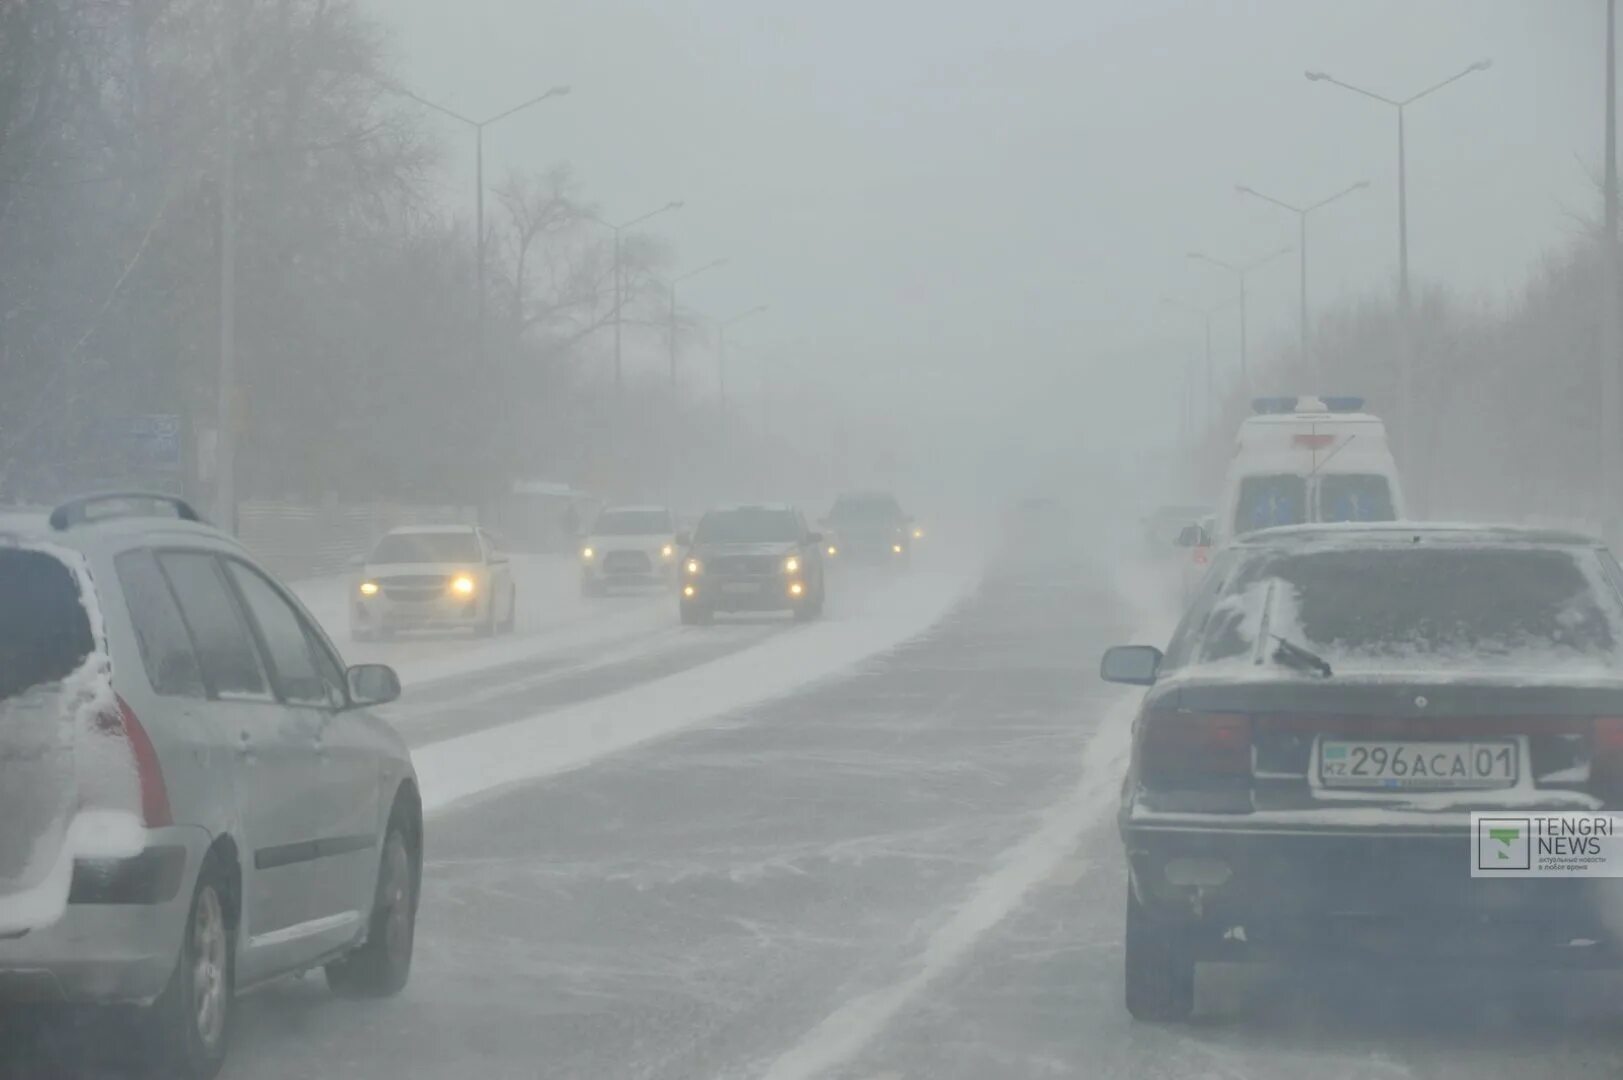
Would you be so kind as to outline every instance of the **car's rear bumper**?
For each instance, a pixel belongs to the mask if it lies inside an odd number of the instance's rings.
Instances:
[[[145,853],[132,860],[107,860],[76,867],[74,897],[57,921],[12,937],[0,938],[0,1004],[95,1003],[148,1003],[162,993],[176,964],[189,913],[194,881],[207,848],[208,835],[202,830],[177,828],[153,834]],[[135,897],[147,902],[110,902]]]
[[[1472,878],[1472,843],[1468,829],[1417,831],[1186,829],[1122,825],[1133,891],[1156,918],[1189,929],[1200,955],[1210,958],[1242,958],[1288,954],[1455,958],[1623,966],[1623,880]]]

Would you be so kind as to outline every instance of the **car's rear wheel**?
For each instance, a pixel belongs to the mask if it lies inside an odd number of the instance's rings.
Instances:
[[[151,1040],[149,1054],[164,1076],[195,1080],[212,1080],[220,1070],[226,1057],[234,1011],[234,924],[231,879],[219,856],[211,854],[205,861],[196,884],[177,963],[163,994],[147,1010],[146,1036]]]
[[[371,919],[366,944],[324,968],[330,989],[341,995],[355,997],[383,997],[398,993],[408,982],[414,948],[415,922],[417,910],[417,878],[410,832],[398,812],[392,817],[384,843]]]
[[[1187,1020],[1193,1011],[1195,962],[1187,931],[1176,923],[1155,920],[1128,887],[1125,941],[1125,1002],[1127,1010],[1136,1021],[1171,1022]]]

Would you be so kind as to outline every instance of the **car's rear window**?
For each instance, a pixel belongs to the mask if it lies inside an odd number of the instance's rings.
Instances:
[[[94,635],[75,574],[59,558],[42,551],[0,548],[0,701],[15,697],[33,688],[61,682],[83,663],[94,649]]]
[[[1323,522],[1381,522],[1394,520],[1396,516],[1391,488],[1386,476],[1372,474],[1328,474],[1320,477],[1318,494],[1319,520]]]
[[[1196,653],[1199,663],[1252,657],[1261,633],[1286,637],[1337,664],[1378,669],[1384,666],[1510,670],[1577,662],[1611,669],[1620,667],[1620,604],[1595,552],[1576,548],[1469,545],[1335,547],[1261,551],[1240,561],[1209,611]]]
[[[477,562],[481,557],[478,542],[473,533],[468,531],[453,532],[392,533],[385,536],[378,543],[369,560],[377,564],[440,563]]]
[[[1303,476],[1290,474],[1245,477],[1241,482],[1234,524],[1235,534],[1241,534],[1265,528],[1306,523],[1307,517],[1307,481]]]

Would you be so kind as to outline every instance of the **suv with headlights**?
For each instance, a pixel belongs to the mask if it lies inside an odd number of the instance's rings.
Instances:
[[[351,603],[351,637],[358,641],[389,637],[398,630],[442,630],[471,629],[478,637],[513,631],[516,619],[516,589],[508,557],[499,551],[483,529],[468,525],[402,527],[387,533],[358,565]]]
[[[0,1002],[46,1006],[115,1005],[132,1009],[140,1028],[132,1048],[153,1059],[152,1075],[199,1080],[214,1076],[226,1057],[237,991],[322,966],[333,989],[349,995],[389,995],[404,987],[411,965],[422,850],[421,802],[409,753],[399,736],[368,707],[391,701],[400,691],[395,673],[381,664],[346,668],[329,639],[295,597],[230,537],[202,523],[189,505],[167,495],[123,494],[81,498],[44,515],[0,522]]]
[[[598,516],[581,546],[581,591],[584,596],[602,596],[613,586],[675,585],[676,577],[676,527],[670,509],[658,506],[607,507]]]
[[[684,624],[707,623],[716,612],[791,611],[797,620],[813,619],[822,613],[826,597],[822,535],[809,529],[800,511],[782,504],[728,506],[705,512],[690,538],[685,534],[677,539],[683,548],[681,594],[678,608]]]
[[[922,538],[922,532],[904,512],[893,495],[883,492],[853,492],[839,495],[823,523],[828,540],[827,546],[837,552],[837,557],[843,561],[871,563],[894,567],[905,567],[910,561],[914,540]]]

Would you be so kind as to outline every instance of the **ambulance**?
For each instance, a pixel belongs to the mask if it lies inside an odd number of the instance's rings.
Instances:
[[[1356,397],[1272,397],[1253,400],[1254,414],[1241,423],[1226,476],[1210,542],[1219,548],[1235,537],[1263,528],[1304,523],[1392,521],[1405,517],[1402,489],[1383,421],[1364,411],[1364,400]]]

